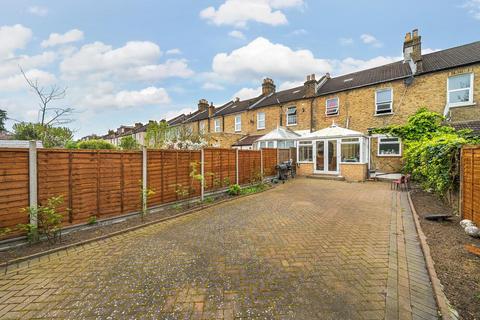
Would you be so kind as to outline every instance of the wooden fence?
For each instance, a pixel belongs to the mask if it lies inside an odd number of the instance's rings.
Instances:
[[[0,149],[0,228],[14,229],[19,223],[29,223],[29,217],[23,209],[36,204],[42,205],[53,196],[63,196],[64,202],[59,211],[64,213],[63,221],[65,226],[75,225],[87,222],[92,216],[102,219],[140,211],[142,207],[142,194],[143,152],[139,151],[36,149]],[[165,204],[192,197],[199,197],[202,193],[202,183],[198,180],[192,179],[192,173],[199,174],[203,173],[205,178],[203,188],[204,192],[217,190],[235,183],[246,184],[265,176],[274,175],[278,157],[276,149],[265,149],[258,151],[213,148],[199,151],[159,150],[146,150],[147,187],[155,192],[148,200],[149,207]],[[188,195],[182,195],[178,191],[182,189],[188,190]],[[10,237],[18,236],[19,232],[11,232]]]
[[[461,153],[461,210],[463,219],[469,219],[475,222],[477,226],[480,226],[480,146],[473,146],[469,147],[463,147]]]

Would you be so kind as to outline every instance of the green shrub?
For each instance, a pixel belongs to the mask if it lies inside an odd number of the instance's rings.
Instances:
[[[87,222],[88,225],[94,225],[98,223],[97,218],[94,214],[93,216],[90,216]]]
[[[227,191],[228,194],[234,196],[239,195],[242,189],[241,189],[240,185],[236,184],[232,185],[230,185]]]
[[[123,137],[120,142],[120,148],[124,150],[136,150],[140,149],[140,145],[133,136],[125,136],[127,137]]]
[[[116,146],[104,140],[98,140],[92,139],[94,140],[89,140],[81,141],[77,143],[77,149],[92,149],[96,150],[103,149],[113,150],[116,149]]]

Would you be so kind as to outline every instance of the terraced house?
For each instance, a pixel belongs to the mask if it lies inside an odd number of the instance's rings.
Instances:
[[[422,54],[422,41],[417,29],[406,34],[403,45],[403,60],[370,69],[335,77],[326,74],[317,79],[315,75],[308,75],[304,85],[287,90],[277,91],[274,81],[268,77],[262,81],[262,95],[246,100],[236,99],[216,108],[203,98],[198,104],[198,110],[191,114],[179,117],[169,122],[171,126],[187,126],[190,130],[208,135],[212,146],[227,148],[231,147],[247,149],[269,147],[288,148],[297,147],[298,173],[303,174],[327,174],[347,176],[355,180],[363,180],[369,171],[397,172],[402,166],[402,143],[399,138],[372,135],[372,129],[392,124],[402,124],[421,107],[444,114],[453,126],[480,129],[480,107],[477,103],[480,93],[480,41],[427,54]]]

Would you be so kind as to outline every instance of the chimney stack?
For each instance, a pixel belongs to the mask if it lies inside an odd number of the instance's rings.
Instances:
[[[205,99],[200,99],[198,103],[198,110],[201,112],[206,111],[209,106],[209,102]]]
[[[403,48],[404,62],[409,62],[413,73],[421,72],[423,68],[422,61],[421,36],[419,36],[418,29],[415,29],[411,32],[406,33]]]
[[[213,106],[213,101],[208,108],[208,115],[209,117],[213,117],[215,109],[214,104]]]
[[[262,87],[262,95],[266,95],[265,96],[273,93],[276,91],[276,87],[272,79],[270,78],[266,78],[263,80]]]
[[[305,93],[306,97],[313,97],[316,93],[317,83],[316,79],[315,74],[310,74],[312,75],[307,75],[307,78],[304,84],[305,89]]]

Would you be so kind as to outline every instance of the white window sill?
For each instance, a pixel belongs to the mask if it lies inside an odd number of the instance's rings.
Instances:
[[[377,157],[395,157],[399,158],[397,157],[402,157],[402,155],[400,154],[377,154]]]
[[[286,125],[287,127],[290,126],[295,126],[298,124],[296,123],[292,124],[288,124]]]
[[[388,112],[390,113],[383,113],[379,114],[375,113],[374,116],[386,116],[395,114],[392,112]]]
[[[257,130],[265,130],[265,127],[261,128],[257,128]]]
[[[449,108],[466,107],[470,107],[477,106],[477,103],[475,102],[464,102],[466,103],[449,104],[447,104],[448,109]]]
[[[314,163],[313,160],[311,161],[297,161],[298,164],[313,164]]]
[[[326,117],[335,117],[339,116],[339,113],[335,113],[337,114],[325,114]]]
[[[351,165],[349,164],[356,165],[364,165],[367,163],[363,162],[340,162],[340,164],[347,164]]]

